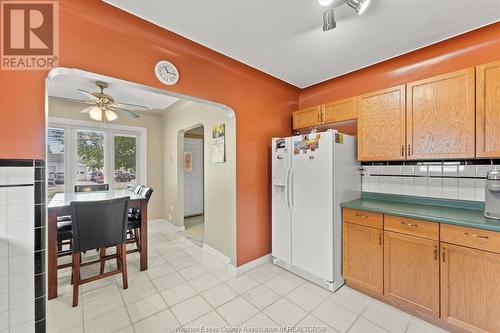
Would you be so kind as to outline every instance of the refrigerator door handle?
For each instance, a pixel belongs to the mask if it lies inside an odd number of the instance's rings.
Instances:
[[[285,190],[286,199],[286,204],[288,211],[290,208],[289,191],[290,169],[288,168],[286,172],[286,187],[285,185],[286,191]]]
[[[291,179],[290,184],[291,184],[290,188],[289,192],[290,190],[291,196],[290,194],[291,199],[290,201],[291,205],[291,209],[293,212],[294,206],[294,171],[292,168],[290,177]]]

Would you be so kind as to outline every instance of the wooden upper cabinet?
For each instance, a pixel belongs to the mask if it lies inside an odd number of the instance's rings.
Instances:
[[[319,125],[321,122],[321,113],[322,107],[320,106],[313,107],[293,112],[293,129],[297,129],[310,127]]]
[[[441,316],[442,320],[471,332],[500,332],[500,290],[498,286],[500,279],[500,255],[481,250],[477,250],[445,243],[442,243],[441,268]]]
[[[403,160],[405,157],[405,124],[406,120],[405,111],[406,96],[405,91],[405,85],[399,86],[363,95],[358,97],[358,160],[365,161]]]
[[[440,268],[439,259],[439,242],[436,240],[431,240],[398,233],[385,231],[384,236],[384,292],[386,297],[397,304],[412,308],[416,312],[426,316],[437,318],[439,317],[440,298],[439,281],[439,272]]]
[[[323,105],[322,123],[333,123],[343,121],[357,119],[357,100],[356,96],[351,98],[345,99]]]
[[[485,158],[496,157],[500,157],[500,61],[494,62],[482,65],[476,67],[476,156]]]
[[[383,295],[383,230],[344,222],[343,225],[343,275],[348,285],[359,288],[368,292],[379,295]]]
[[[407,84],[407,159],[424,159],[475,158],[475,87],[474,68],[466,69],[418,81]]]

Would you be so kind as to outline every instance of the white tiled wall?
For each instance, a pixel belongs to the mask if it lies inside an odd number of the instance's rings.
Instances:
[[[478,201],[485,201],[485,178],[487,170],[500,169],[500,165],[459,165],[455,164],[441,163],[442,164],[418,165],[385,165],[363,166],[362,191],[367,192],[371,192],[417,196]]]
[[[34,332],[34,327],[34,238],[34,191],[33,186],[14,186],[10,187],[0,187],[0,332]],[[34,184],[34,167],[0,167],[0,185],[9,185]]]

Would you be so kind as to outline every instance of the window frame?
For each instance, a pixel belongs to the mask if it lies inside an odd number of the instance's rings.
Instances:
[[[115,135],[135,136],[137,145],[136,152],[136,182],[139,184],[147,184],[147,128],[135,126],[117,124],[108,122],[105,127],[100,123],[88,121],[56,117],[48,117],[47,128],[59,128],[64,130],[65,162],[65,182],[64,191],[68,193],[73,192],[76,184],[77,162],[78,158],[77,153],[77,132],[80,130],[89,130],[104,133],[104,182],[109,184],[110,191],[113,191],[115,186],[114,175],[115,171],[114,144]],[[67,175],[72,175],[69,180]]]

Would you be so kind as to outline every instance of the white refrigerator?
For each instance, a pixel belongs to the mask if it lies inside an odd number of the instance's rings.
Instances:
[[[274,263],[327,289],[335,291],[344,284],[341,273],[342,247],[342,228],[340,203],[360,197],[361,187],[360,165],[356,159],[356,141],[354,137],[342,134],[335,131],[317,133],[283,138],[273,138],[272,143],[272,254]]]

